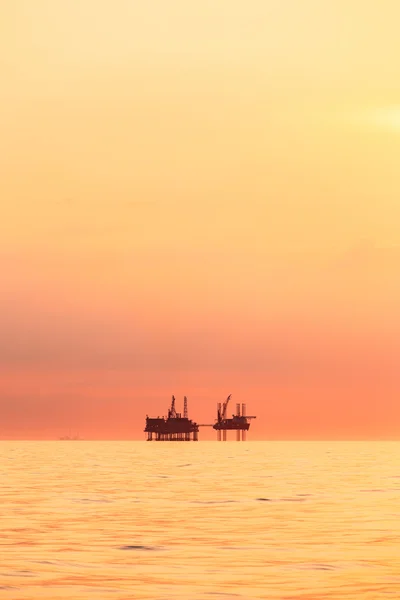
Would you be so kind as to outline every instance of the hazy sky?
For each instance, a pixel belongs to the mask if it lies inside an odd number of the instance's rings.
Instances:
[[[247,402],[249,413],[259,415],[251,429],[251,438],[348,437],[389,437],[400,432],[400,378],[398,364],[400,345],[400,184],[399,1],[388,0],[113,0],[2,0],[0,8],[0,196],[2,213],[0,223],[0,437],[53,437],[77,430],[85,437],[142,437],[145,414],[164,414],[172,394],[189,396],[191,415],[200,422],[212,422],[216,403],[231,393],[233,402]]]

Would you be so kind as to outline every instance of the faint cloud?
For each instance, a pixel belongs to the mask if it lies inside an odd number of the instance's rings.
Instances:
[[[68,206],[77,206],[87,204],[104,207],[127,206],[138,206],[153,205],[159,202],[153,199],[140,199],[124,200],[120,201],[117,199],[113,198],[109,200],[100,200],[102,201],[90,200],[89,202],[84,199],[79,199],[70,197],[61,198],[55,202],[56,204]]]

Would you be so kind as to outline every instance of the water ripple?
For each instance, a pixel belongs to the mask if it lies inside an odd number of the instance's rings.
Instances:
[[[250,600],[376,600],[400,597],[400,532],[398,474],[400,459],[400,443],[267,443],[223,444],[202,442],[179,447],[167,444],[92,442],[68,443],[0,442],[0,473],[4,473],[0,493],[1,568],[0,596],[7,600],[56,600],[97,598],[101,600],[203,600],[214,597]]]

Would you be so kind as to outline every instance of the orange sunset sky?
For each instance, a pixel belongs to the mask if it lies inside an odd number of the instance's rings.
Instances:
[[[213,421],[216,403],[232,392],[232,402],[247,402],[248,413],[259,415],[251,427],[249,439],[306,438],[394,438],[400,433],[400,278],[400,71],[399,0],[93,0],[3,0],[0,7],[0,199],[0,438],[50,438],[77,431],[85,438],[142,438],[145,414],[164,415],[173,392],[180,407],[184,393],[189,397],[190,416],[203,423]],[[205,429],[200,438],[215,436]]]

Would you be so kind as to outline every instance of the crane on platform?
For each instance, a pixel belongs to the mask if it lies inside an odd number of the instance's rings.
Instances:
[[[219,404],[218,409],[218,421],[220,421],[226,419],[227,408],[230,400],[231,398],[231,393],[227,398],[225,402],[223,403],[222,408],[222,410]]]
[[[168,412],[168,418],[177,418],[177,415],[175,405],[175,397],[173,394],[172,397],[171,406]]]

